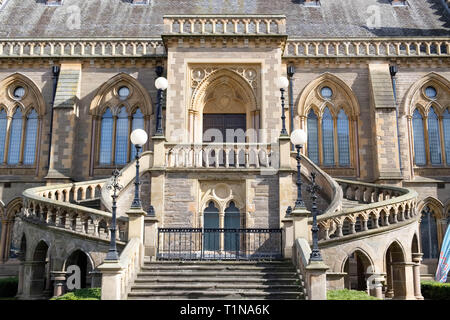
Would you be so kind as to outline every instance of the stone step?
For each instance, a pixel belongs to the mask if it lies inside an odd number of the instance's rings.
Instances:
[[[250,260],[166,260],[150,261],[148,257],[144,257],[144,265],[258,265],[256,266],[265,265],[285,265],[292,266],[292,263],[288,260],[260,260],[256,261]]]
[[[179,277],[193,276],[198,277],[202,276],[209,277],[249,277],[247,276],[258,277],[294,277],[298,276],[296,272],[289,272],[279,271],[281,272],[273,271],[268,272],[262,271],[257,271],[248,272],[230,271],[219,273],[215,271],[191,270],[181,270],[167,271],[153,270],[151,271],[142,271],[138,273],[138,277],[143,276],[155,276],[160,277],[162,276]]]
[[[209,277],[200,278],[202,277],[169,278],[171,277],[164,278],[151,276],[152,277],[138,277],[135,281],[136,284],[145,284],[160,283],[162,284],[175,282],[179,284],[186,283],[186,284],[197,283],[205,282],[214,284],[219,283],[232,283],[237,285],[241,283],[253,284],[296,284],[302,280],[290,277],[286,278],[259,278],[250,277],[240,278],[231,278],[217,277],[213,279]]]
[[[211,266],[205,265],[152,265],[146,264],[140,269],[143,271],[158,270],[180,270],[184,271],[189,270],[212,270],[225,271],[232,270],[237,271],[241,270],[256,271],[286,271],[295,272],[295,268],[292,266],[283,265],[277,266],[270,265],[266,266],[246,265],[209,265]]]
[[[131,287],[131,292],[139,292],[153,290],[151,291],[155,291],[168,290],[166,291],[175,290],[183,291],[199,290],[206,291],[211,290],[234,291],[238,292],[251,290],[255,290],[265,292],[278,292],[282,290],[285,291],[300,291],[300,289],[297,285],[273,284],[269,285],[265,284],[218,284],[214,283],[194,284],[182,284],[178,283],[174,284],[143,284],[135,285]]]
[[[178,291],[169,290],[171,291],[161,291],[155,292],[151,291],[135,292],[130,292],[128,295],[128,299],[132,300],[139,299],[171,299],[175,300],[182,299],[233,299],[233,300],[240,299],[267,299],[278,300],[289,299],[293,300],[298,299],[304,299],[303,293],[294,291],[288,292],[272,292],[250,291],[237,292],[233,291],[206,291],[200,290]]]

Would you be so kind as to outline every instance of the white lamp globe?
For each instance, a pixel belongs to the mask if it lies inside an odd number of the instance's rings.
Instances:
[[[141,147],[143,145],[147,142],[148,136],[146,132],[144,130],[140,129],[135,129],[132,133],[131,132],[130,139],[133,144]]]
[[[166,78],[162,77],[160,77],[155,80],[155,86],[159,91],[159,89],[164,90],[166,90],[168,86],[168,82]]]
[[[295,129],[291,134],[290,139],[293,145],[298,145],[303,146],[307,141],[307,132],[302,129]]]
[[[287,88],[289,84],[289,80],[285,77],[283,76],[278,78],[276,84],[279,89],[283,89]]]

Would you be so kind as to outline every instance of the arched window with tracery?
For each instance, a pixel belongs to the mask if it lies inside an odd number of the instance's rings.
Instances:
[[[38,161],[38,151],[41,122],[41,118],[45,112],[45,103],[39,90],[31,80],[20,74],[13,74],[0,82],[0,102],[2,105],[0,108],[0,164],[6,165],[10,170],[12,167],[19,168],[29,168],[36,165]]]
[[[409,125],[412,130],[412,141],[411,145],[414,165],[422,167],[418,169],[421,175],[426,174],[427,170],[434,170],[433,166],[450,166],[450,92],[449,88],[450,84],[447,79],[432,72],[412,86],[406,97],[405,101],[408,112]]]
[[[420,226],[420,231],[423,256],[424,259],[435,259],[439,257],[439,249],[437,229],[437,222],[435,212],[430,207],[426,206],[422,212]]]
[[[94,166],[90,168],[93,175],[97,169],[102,173],[107,172],[102,170],[112,166],[117,166],[121,167],[134,160],[136,153],[136,149],[129,139],[132,131],[139,128],[146,130],[149,136],[150,123],[150,119],[152,112],[152,105],[146,89],[143,88],[136,79],[126,74],[119,74],[108,81],[101,86],[91,104],[91,112],[93,116],[93,144],[95,148]]]
[[[316,164],[322,167],[329,173],[344,176],[354,176],[358,175],[358,168],[357,127],[357,122],[359,111],[359,105],[355,96],[346,83],[334,75],[326,73],[306,86],[299,99],[298,111],[301,124],[299,128],[304,128],[307,132],[308,140],[305,148],[307,156]]]

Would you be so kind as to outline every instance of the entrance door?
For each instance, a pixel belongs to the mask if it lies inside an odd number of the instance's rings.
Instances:
[[[229,206],[225,211],[225,219],[224,223],[225,229],[240,229],[240,214],[239,210],[232,201]],[[239,249],[239,234],[237,231],[236,233],[230,232],[225,232],[225,250],[234,252]]]
[[[204,211],[204,229],[219,229],[219,210],[215,206],[213,202],[211,201],[208,206]],[[220,246],[220,241],[219,232],[204,232],[203,243],[204,243],[203,247],[205,251],[218,251]]]
[[[209,143],[213,142],[220,143],[245,143],[246,119],[246,114],[203,114],[203,143]],[[233,149],[229,151],[228,157],[229,161],[228,162],[230,166],[235,166],[235,152]],[[208,156],[209,164],[214,167],[215,164],[215,152],[213,149]],[[223,150],[219,155],[219,166],[225,166],[225,153]],[[242,150],[239,155],[239,165],[245,166],[245,154]],[[228,137],[227,134],[227,129],[228,131]]]

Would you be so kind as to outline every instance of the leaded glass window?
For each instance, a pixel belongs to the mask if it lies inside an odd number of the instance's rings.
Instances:
[[[307,135],[308,135],[307,139],[307,144],[308,156],[315,164],[319,164],[319,156],[318,133],[318,119],[314,111],[311,109],[309,112],[307,120]]]
[[[12,118],[11,127],[9,145],[8,159],[7,164],[18,164],[20,157],[20,152],[22,136],[22,113],[20,109],[21,108],[17,108]]]
[[[125,107],[122,107],[118,115],[116,127],[116,138],[115,161],[116,164],[126,164],[128,160],[127,158],[128,154],[128,142],[129,138],[128,125],[128,115]]]
[[[414,149],[415,161],[416,165],[425,165],[426,163],[425,145],[424,132],[423,118],[418,109],[416,109],[413,114],[412,125],[413,123],[413,129]]]
[[[443,114],[443,122],[444,142],[444,146],[445,150],[444,150],[446,158],[446,164],[450,166],[450,113],[448,109],[447,108]]]
[[[349,166],[350,164],[349,138],[349,125],[348,118],[343,109],[341,109],[338,115],[337,124],[338,145],[339,157],[339,166]]]
[[[134,131],[136,129],[144,129],[144,117],[140,110],[141,109],[137,109],[135,113],[133,114],[132,125],[132,131]],[[134,144],[132,144],[131,149],[131,156],[130,160],[132,160],[135,158],[136,154],[136,149]]]
[[[420,227],[422,250],[424,254],[423,258],[428,259],[434,259],[439,257],[439,252],[437,234],[437,229],[436,218],[434,212],[427,206],[422,212]]]
[[[430,159],[432,164],[441,164],[441,147],[440,143],[439,124],[438,118],[432,107],[430,109],[428,116],[428,135],[429,143]]]
[[[328,108],[325,108],[322,121],[323,151],[323,164],[326,166],[334,166],[334,136],[333,119],[331,114]]]
[[[36,143],[38,127],[38,117],[36,111],[33,109],[29,115],[28,114],[26,125],[25,142],[24,155],[24,159],[23,164],[30,165],[34,164],[35,160]]]
[[[101,127],[100,150],[100,158],[99,160],[100,164],[111,164],[111,160],[113,132],[113,125],[114,123],[112,114],[110,109],[108,108],[102,117]]]
[[[7,123],[7,117],[6,112],[3,108],[0,112],[0,163],[3,163],[4,157],[5,147],[6,143]]]

